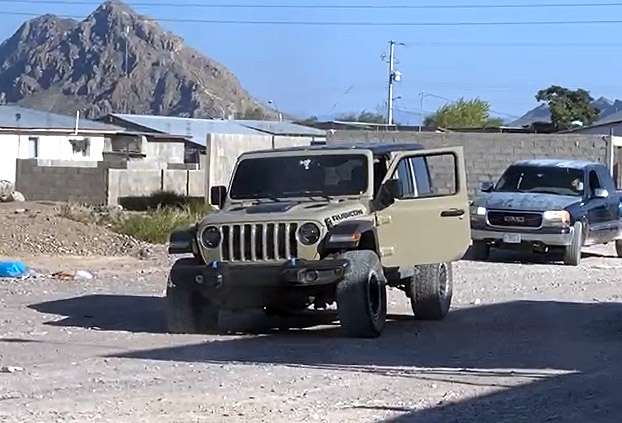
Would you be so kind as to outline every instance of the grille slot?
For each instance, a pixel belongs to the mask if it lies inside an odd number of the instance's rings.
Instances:
[[[488,221],[491,226],[508,227],[540,228],[542,224],[543,217],[541,213],[529,212],[516,212],[494,211],[489,211],[487,215]]]
[[[296,235],[299,225],[295,223],[273,223],[262,224],[226,225],[220,227],[222,237],[221,248],[221,256],[223,261],[265,261],[285,260],[298,257],[298,245]]]

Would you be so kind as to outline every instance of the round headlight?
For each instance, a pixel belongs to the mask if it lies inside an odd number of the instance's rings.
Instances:
[[[319,241],[321,232],[319,227],[313,223],[305,223],[299,228],[298,233],[298,238],[301,243],[308,246],[315,244]]]
[[[220,231],[217,227],[209,226],[202,231],[201,236],[201,241],[204,246],[208,248],[214,248],[218,247],[221,241],[221,236]]]

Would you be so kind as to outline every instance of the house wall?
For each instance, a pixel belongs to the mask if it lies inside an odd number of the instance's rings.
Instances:
[[[144,143],[144,149],[143,153],[146,154],[146,160],[155,160],[173,164],[184,163],[185,155],[185,146],[184,142],[173,142],[148,140],[148,142]]]
[[[92,136],[78,137],[70,135],[7,134],[0,134],[0,179],[8,180],[12,182],[16,181],[16,159],[31,159],[29,149],[29,138],[33,137],[38,139],[38,153],[36,158],[50,160],[93,161],[99,161],[103,160],[103,155],[105,140],[104,136]],[[71,142],[72,139],[88,138],[90,142],[87,155],[74,152]]]
[[[462,146],[464,150],[470,195],[476,195],[480,182],[496,181],[507,167],[513,162],[518,160],[540,158],[562,158],[592,160],[606,164],[608,155],[607,150],[607,138],[600,135],[552,134],[506,134],[454,133],[385,132],[369,131],[338,131],[329,135],[327,141],[329,145],[344,143],[418,143],[427,148]],[[433,169],[432,177],[437,181],[443,181],[446,177]]]
[[[7,180],[14,183],[16,174],[16,159],[18,156],[18,137],[15,135],[0,134],[0,180]]]

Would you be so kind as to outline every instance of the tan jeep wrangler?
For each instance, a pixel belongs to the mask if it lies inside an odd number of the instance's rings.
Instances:
[[[387,305],[386,286],[402,289],[410,299],[416,319],[443,319],[449,311],[452,295],[451,262],[461,258],[470,243],[469,212],[462,148],[426,150],[415,144],[372,145],[309,147],[246,153],[239,158],[229,188],[213,187],[210,201],[220,209],[189,230],[172,233],[169,251],[173,254],[193,254],[195,258],[182,258],[175,263],[170,274],[167,292],[168,325],[171,332],[194,333],[217,329],[220,310],[263,309],[270,312],[284,314],[310,309],[323,309],[336,302],[339,320],[346,335],[358,337],[374,337],[380,334],[385,324]],[[440,181],[430,179],[430,169],[439,165]]]

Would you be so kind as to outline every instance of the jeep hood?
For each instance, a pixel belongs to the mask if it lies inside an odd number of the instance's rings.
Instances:
[[[483,195],[474,201],[474,205],[489,209],[535,211],[560,210],[567,208],[571,205],[583,201],[580,197],[549,194],[533,193],[519,193],[497,192],[488,193]]]
[[[214,225],[236,223],[271,222],[296,221],[314,221],[326,225],[327,220],[332,224],[337,224],[343,221],[364,217],[369,214],[369,208],[360,201],[349,201],[334,202],[324,201],[320,202],[314,201],[292,201],[268,202],[250,205],[235,204],[223,210],[209,215],[202,221],[200,225]]]

